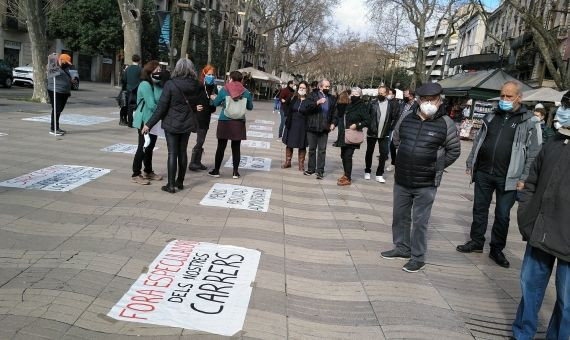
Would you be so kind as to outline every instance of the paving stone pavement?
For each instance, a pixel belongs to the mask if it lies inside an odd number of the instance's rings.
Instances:
[[[160,191],[160,182],[144,187],[130,182],[132,155],[99,151],[105,147],[118,143],[136,143],[135,130],[119,127],[116,121],[89,126],[62,126],[70,133],[57,139],[49,135],[47,124],[20,120],[45,113],[46,108],[38,106],[41,113],[9,111],[0,114],[0,131],[9,134],[0,138],[0,182],[56,164],[71,164],[113,169],[110,173],[69,192],[51,192],[0,187],[0,339],[216,339],[220,336],[175,328],[117,321],[104,316],[128,289],[141,272],[159,253],[169,240],[178,238],[259,249],[262,255],[243,330],[232,338],[239,339],[391,339],[410,338],[433,339],[498,339],[508,337],[520,295],[519,276],[524,247],[516,225],[516,208],[512,210],[512,220],[506,254],[511,261],[511,269],[499,268],[488,257],[488,246],[483,254],[460,254],[454,248],[468,238],[473,191],[464,172],[464,162],[471,144],[463,141],[461,158],[448,171],[438,192],[429,228],[427,268],[416,275],[401,271],[402,262],[382,260],[378,251],[391,248],[392,195],[393,173],[387,173],[385,185],[363,180],[364,148],[355,152],[353,183],[352,187],[338,187],[335,182],[341,173],[340,150],[330,146],[336,134],[330,135],[325,178],[321,182],[296,170],[296,154],[291,169],[280,169],[284,156],[283,144],[275,139],[251,138],[271,142],[270,150],[241,147],[243,155],[272,158],[271,172],[241,170],[242,179],[232,181],[229,168],[222,168],[222,178],[209,178],[205,172],[187,174],[185,190],[172,195]],[[216,182],[273,189],[268,213],[203,206],[198,203]],[[110,90],[104,90],[100,101],[82,101],[75,98],[64,112],[118,118]],[[247,118],[276,121],[272,131],[276,138],[279,118],[271,112],[271,102],[255,102],[255,109]],[[542,309],[539,337],[543,335],[556,296],[551,282]],[[155,171],[165,174],[167,149],[164,140],[159,139],[154,158]],[[206,165],[212,166],[216,145],[214,120],[207,138],[204,160]],[[231,156],[227,149],[225,161]]]

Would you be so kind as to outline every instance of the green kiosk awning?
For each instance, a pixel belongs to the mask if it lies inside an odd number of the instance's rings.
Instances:
[[[509,75],[501,69],[491,69],[472,72],[461,73],[437,82],[442,86],[444,95],[451,97],[468,97],[477,100],[487,100],[499,96],[501,87],[507,80],[514,80],[522,83],[522,91],[533,89]]]

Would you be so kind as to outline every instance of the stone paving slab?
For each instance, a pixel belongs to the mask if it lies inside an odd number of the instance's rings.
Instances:
[[[330,135],[324,181],[302,175],[296,168],[296,155],[291,169],[280,169],[285,149],[280,141],[270,140],[271,149],[243,148],[243,155],[272,158],[271,172],[241,170],[240,180],[228,179],[229,169],[222,169],[222,178],[215,179],[202,172],[187,174],[184,191],[171,195],[160,191],[161,182],[142,187],[130,182],[132,155],[101,152],[101,148],[118,143],[136,143],[136,131],[118,126],[116,121],[89,126],[62,126],[71,132],[57,139],[49,135],[45,125],[20,120],[45,113],[45,106],[33,104],[25,113],[14,109],[2,113],[2,125],[9,134],[0,140],[0,182],[55,164],[69,164],[110,168],[112,173],[66,193],[0,188],[0,339],[220,339],[224,337],[184,329],[117,321],[105,315],[170,240],[186,239],[247,247],[262,253],[243,330],[230,338],[237,339],[499,339],[508,337],[520,295],[519,276],[524,247],[516,225],[516,206],[513,211],[506,253],[511,261],[511,269],[498,268],[488,257],[488,249],[482,254],[460,254],[454,248],[468,238],[471,215],[473,189],[464,173],[464,163],[471,144],[462,141],[462,156],[446,173],[438,192],[428,233],[427,269],[414,275],[401,271],[402,262],[382,260],[378,252],[392,247],[392,197],[393,173],[386,173],[387,184],[363,180],[364,148],[356,151],[354,161],[354,184],[350,187],[337,187],[336,180],[341,174],[340,150],[330,146],[337,134]],[[202,206],[198,204],[215,182],[272,189],[269,211],[265,213]],[[94,91],[79,92],[70,99],[69,113],[108,116],[116,110],[112,98],[117,90],[93,83]],[[271,131],[276,137],[279,117],[272,114],[272,102],[255,102],[255,110],[247,117],[275,121]],[[213,121],[205,146],[204,164],[212,166],[216,146],[215,129],[217,123]],[[165,174],[167,150],[164,140],[159,138],[154,158],[155,171]],[[547,290],[538,337],[542,335],[555,299],[553,283]],[[228,149],[224,161],[231,157]]]

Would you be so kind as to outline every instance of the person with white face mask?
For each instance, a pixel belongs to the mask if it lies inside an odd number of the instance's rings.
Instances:
[[[425,254],[427,250],[427,228],[433,203],[445,169],[455,162],[460,154],[460,144],[456,126],[452,119],[445,114],[441,98],[442,89],[439,84],[429,83],[417,88],[420,106],[416,105],[410,110],[404,113],[394,128],[393,139],[394,143],[398,149],[395,171],[395,182],[393,192],[393,219],[392,228],[394,249],[380,253],[384,259],[403,259],[410,260],[401,268],[407,272],[417,272],[425,267]]]
[[[466,172],[475,184],[473,210],[473,220],[469,236],[470,240],[456,248],[458,252],[469,253],[473,252],[482,253],[484,246],[490,205],[494,194],[496,203],[494,221],[492,228],[489,257],[500,266],[506,268],[510,265],[503,252],[506,244],[510,219],[510,211],[516,200],[517,190],[522,190],[532,162],[540,149],[542,141],[542,133],[539,119],[535,117],[532,111],[528,110],[521,104],[522,100],[521,84],[515,81],[506,81],[501,88],[499,107],[484,117],[482,127],[476,136],[469,156],[466,163],[467,167]]]

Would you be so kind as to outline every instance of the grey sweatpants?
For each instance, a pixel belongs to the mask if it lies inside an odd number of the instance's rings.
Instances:
[[[427,229],[432,207],[438,187],[408,188],[394,183],[393,196],[394,196],[392,229],[393,235],[393,242],[397,248],[403,252],[411,255],[412,259],[425,263],[425,253],[427,249]]]

